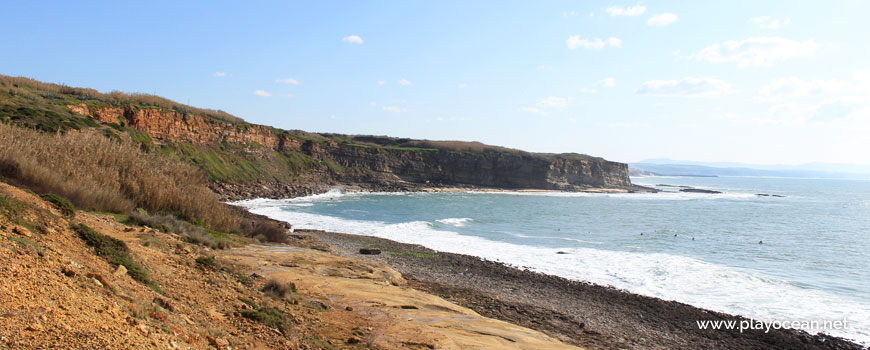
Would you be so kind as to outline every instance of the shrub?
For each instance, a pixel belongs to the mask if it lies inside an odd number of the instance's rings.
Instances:
[[[260,241],[282,243],[286,242],[287,238],[287,230],[281,227],[273,221],[259,217],[250,217],[246,224],[243,224],[242,231],[246,236],[254,238]]]
[[[277,329],[286,335],[289,333],[290,329],[285,320],[285,316],[283,312],[275,308],[262,306],[254,310],[241,310],[240,312],[242,316],[249,319],[263,324],[271,328]]]
[[[265,294],[270,294],[278,298],[283,298],[288,296],[295,292],[296,290],[295,284],[291,283],[282,283],[275,279],[270,279],[264,286],[262,290]]]
[[[150,272],[137,262],[133,258],[129,249],[124,242],[115,238],[102,234],[83,224],[73,225],[72,229],[90,246],[94,247],[95,252],[100,256],[106,259],[111,265],[116,266],[123,265],[127,270],[127,272],[133,279],[153,287],[153,283],[150,279]]]
[[[44,200],[51,203],[57,207],[64,215],[69,216],[74,216],[76,209],[75,205],[65,198],[54,194],[43,194],[39,196]]]
[[[217,270],[219,268],[217,263],[214,257],[205,255],[196,258],[195,261],[198,265],[211,269]]]

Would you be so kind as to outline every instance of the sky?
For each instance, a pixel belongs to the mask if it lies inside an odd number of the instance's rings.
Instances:
[[[253,123],[317,132],[382,135],[439,140],[475,141],[538,152],[577,152],[624,162],[655,158],[766,164],[835,163],[870,164],[870,20],[870,1],[449,1],[202,1],[0,1],[5,27],[0,33],[0,73],[75,86],[155,94],[198,107],[224,110]]]

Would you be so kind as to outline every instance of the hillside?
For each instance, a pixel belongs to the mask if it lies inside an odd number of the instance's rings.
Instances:
[[[411,348],[576,349],[537,331],[483,317],[468,309],[408,287],[401,275],[385,264],[358,258],[341,257],[308,248],[330,249],[302,237],[293,240],[298,245],[252,245],[225,250],[215,250],[186,241],[181,236],[145,226],[121,222],[120,216],[83,211],[50,203],[30,192],[0,182],[0,319],[0,349],[76,348],[81,349],[399,349]]]
[[[447,186],[580,191],[598,189],[633,190],[625,164],[579,154],[551,154],[533,153],[472,142],[434,141],[385,137],[311,133],[295,130],[284,130],[248,123],[225,112],[191,107],[155,96],[114,92],[106,94],[89,89],[75,88],[39,82],[31,79],[0,76],[0,120],[47,132],[59,132],[95,128],[108,137],[132,139],[146,151],[188,161],[203,170],[210,180],[210,187],[225,198],[284,197],[320,192],[331,186],[344,185],[370,190],[403,190]]]

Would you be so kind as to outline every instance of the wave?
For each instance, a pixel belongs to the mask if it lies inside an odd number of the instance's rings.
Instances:
[[[857,300],[823,291],[808,289],[783,280],[762,276],[752,271],[710,263],[683,256],[660,253],[644,253],[613,251],[590,248],[545,248],[494,241],[446,230],[438,230],[435,224],[425,221],[416,221],[394,224],[375,221],[352,220],[282,209],[279,201],[246,201],[244,206],[255,213],[290,222],[297,228],[308,228],[380,237],[400,242],[418,244],[437,250],[454,253],[472,255],[513,265],[526,267],[539,272],[611,286],[631,292],[663,299],[680,301],[699,307],[767,321],[781,320],[842,320],[845,315],[850,327],[844,330],[824,330],[829,334],[861,342],[870,342],[870,305]],[[812,334],[821,330],[806,329]],[[568,254],[555,254],[560,251]]]
[[[747,199],[758,198],[754,194],[748,193],[720,193],[716,194],[708,193],[676,192],[640,193],[608,193],[586,192],[570,192],[550,191],[532,192],[512,191],[498,192],[476,191],[467,191],[463,193],[474,194],[494,194],[520,196],[564,197],[597,197],[626,199],[645,200],[688,200],[711,199]]]
[[[463,227],[467,225],[468,223],[473,221],[473,219],[469,218],[448,218],[444,219],[437,220],[435,221],[446,225],[448,225],[458,227]]]

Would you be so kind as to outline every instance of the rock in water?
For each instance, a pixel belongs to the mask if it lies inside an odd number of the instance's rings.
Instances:
[[[678,191],[682,192],[697,193],[714,194],[720,194],[723,192],[712,190],[701,189],[693,188],[683,188]]]
[[[377,255],[381,254],[381,250],[377,248],[360,248],[359,253],[363,255]]]

